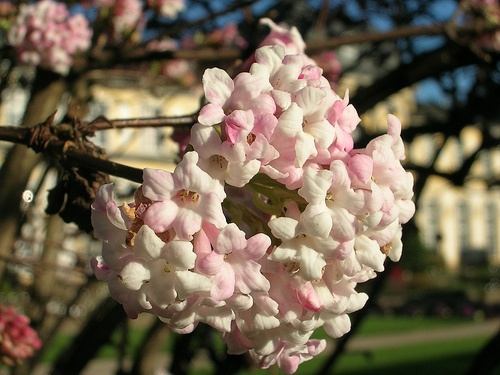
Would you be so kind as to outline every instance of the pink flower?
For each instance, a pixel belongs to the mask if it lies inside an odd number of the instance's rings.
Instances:
[[[233,310],[224,302],[217,301],[210,297],[205,294],[193,294],[183,300],[179,300],[169,305],[166,309],[160,310],[155,310],[155,312],[163,322],[167,324],[174,332],[182,334],[191,333],[200,322],[210,325],[219,332],[226,333],[231,331],[231,325],[235,317]]]
[[[326,264],[326,259],[334,257],[335,243],[331,237],[321,238],[306,232],[307,225],[303,222],[287,217],[281,217],[270,220],[269,225],[274,236],[278,238],[282,241],[280,245],[273,250],[269,257],[270,260],[276,261],[285,264],[296,264],[297,271],[303,279],[309,281],[322,279],[323,269]]]
[[[144,169],[144,182],[142,189],[144,196],[153,202],[146,210],[143,215],[144,223],[149,226],[157,233],[161,233],[173,228],[180,239],[189,239],[200,230],[203,221],[210,222],[220,229],[225,225],[226,220],[222,211],[221,203],[224,197],[220,197],[214,192],[215,186],[215,181],[197,165],[199,155],[195,152],[187,152],[172,173],[159,170]]]
[[[267,292],[269,289],[269,282],[260,272],[261,265],[256,262],[265,254],[271,243],[269,237],[262,233],[258,233],[247,240],[244,233],[235,224],[231,223],[218,232],[216,239],[216,243],[212,244],[213,250],[204,257],[197,261],[198,269],[205,274],[215,276],[214,281],[214,286],[211,291],[211,296],[217,300],[223,300],[231,297],[235,293],[249,294],[253,292]],[[204,246],[212,246],[209,242]]]
[[[34,65],[39,65],[44,68],[52,70],[63,75],[68,73],[73,62],[73,57],[76,53],[85,52],[90,46],[92,32],[86,19],[81,15],[77,14],[70,17],[69,12],[65,5],[51,0],[43,0],[32,4],[20,6],[20,11],[8,34],[8,43],[15,48],[19,60],[23,63]]]
[[[329,81],[333,90],[336,87],[341,74],[342,69],[341,64],[336,55],[334,51],[329,50],[327,51],[323,51],[316,55],[312,57],[322,69],[325,77]]]
[[[326,112],[331,106],[335,98],[333,91],[329,88],[324,89],[311,86],[307,86],[292,94],[291,105],[282,113],[278,120],[277,130],[285,136],[295,139],[294,149],[295,157],[294,165],[301,168],[308,159],[314,159],[322,150],[326,151],[332,144],[335,139],[335,133],[333,125],[326,119]]]
[[[288,28],[287,25],[277,25],[275,22],[268,18],[262,18],[260,23],[269,27],[270,31],[268,35],[263,39],[259,45],[259,47],[268,46],[283,46],[286,55],[299,55],[303,59],[306,64],[311,64],[316,65],[312,59],[305,55],[306,44],[297,28],[293,26]],[[250,65],[255,62],[255,55],[251,55],[243,64],[242,70],[247,70]]]
[[[321,353],[326,347],[326,340],[310,340],[304,345],[293,346],[286,342],[281,342],[277,349],[271,354],[263,356],[253,355],[255,360],[258,362],[261,368],[265,369],[276,363],[286,374],[293,374],[297,369],[300,364],[308,360]]]
[[[13,306],[8,306],[0,305],[0,353],[2,363],[9,366],[19,365],[25,359],[33,356],[35,351],[41,348],[42,343],[35,330],[29,326],[29,320],[24,314],[18,314]]]
[[[163,310],[178,299],[183,300],[191,295],[209,291],[211,287],[210,280],[202,275],[190,271],[195,265],[196,255],[193,251],[193,246],[189,241],[173,240],[164,244],[148,226],[142,226],[136,237],[134,248],[135,257],[130,257],[129,262],[118,272],[118,277],[123,286],[132,291],[137,291],[138,299],[143,301],[142,303],[145,308],[157,307]]]
[[[112,18],[114,37],[115,41],[120,41],[123,37],[123,33],[131,32],[135,30],[141,30],[143,22],[142,18],[143,16],[142,5],[139,0],[116,0],[112,10]]]
[[[196,124],[192,127],[191,144],[195,150],[199,152],[200,158],[199,166],[217,180],[222,191],[225,183],[238,187],[242,187],[248,183],[259,171],[261,164],[259,159],[264,159],[270,154],[274,157],[273,149],[269,147],[268,142],[262,134],[255,137],[250,145],[246,138],[240,142],[233,143],[229,140],[223,142],[214,127],[207,127],[200,124]],[[233,118],[237,116],[240,111],[236,111],[227,118]],[[249,127],[253,130],[253,120]]]
[[[273,114],[275,110],[275,103],[271,96],[263,91],[266,87],[266,81],[261,77],[247,73],[240,73],[233,81],[226,72],[218,68],[206,69],[203,78],[203,84],[205,96],[209,103],[202,108],[198,119],[199,123],[208,126],[222,122],[228,114],[235,110],[252,110],[255,116],[263,114]]]
[[[221,332],[231,354],[247,353],[264,369],[276,363],[286,373],[294,373],[300,364],[318,354],[325,348],[326,342],[310,339],[315,330],[321,326],[330,337],[340,337],[350,330],[349,314],[363,307],[368,297],[356,290],[358,284],[373,278],[382,271],[387,257],[395,261],[402,255],[401,226],[415,213],[412,198],[413,177],[400,165],[405,156],[400,123],[394,116],[388,116],[388,133],[374,139],[363,149],[355,149],[352,134],[361,121],[347,94],[342,99],[336,94],[320,68],[304,54],[304,44],[298,33],[266,21],[272,28],[270,39],[274,45],[259,48],[248,71],[231,78],[227,72],[217,68],[207,69],[203,77],[203,87],[207,103],[200,111],[197,123],[191,128],[190,145],[193,151],[188,151],[173,172],[145,169],[143,185],[136,191],[134,202],[129,205],[117,206],[110,185],[101,189],[92,208],[96,235],[104,240],[102,257],[94,259],[93,268],[97,277],[108,282],[111,295],[120,302],[132,317],[146,310],[158,316],[175,332],[189,333],[202,321]]]
[[[96,195],[96,198],[91,207],[91,220],[94,230],[94,236],[99,239],[103,240],[102,258],[104,262],[111,267],[116,268],[123,267],[124,264],[121,260],[131,253],[126,247],[127,238],[129,233],[128,230],[131,226],[131,220],[114,200],[113,188],[112,184],[107,184],[100,187]],[[107,268],[103,271],[106,273],[109,268]]]
[[[260,47],[265,46],[281,45],[285,47],[286,54],[291,55],[304,54],[306,45],[300,33],[297,28],[293,26],[290,28],[278,25],[268,18],[262,18],[260,23],[269,27],[270,28],[270,32],[259,45]]]

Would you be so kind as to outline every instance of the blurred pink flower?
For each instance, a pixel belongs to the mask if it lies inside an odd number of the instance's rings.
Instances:
[[[113,8],[112,8],[114,36],[117,41],[121,40],[123,34],[131,32],[138,29],[142,29],[143,23],[142,19],[143,15],[142,5],[139,0],[116,0]]]
[[[32,356],[36,350],[41,349],[42,343],[35,330],[29,324],[29,320],[25,315],[17,313],[13,306],[8,306],[0,305],[0,349],[1,361],[8,366],[12,366],[20,364],[23,360]]]
[[[73,62],[73,56],[77,53],[86,51],[90,46],[92,31],[89,26],[87,19],[81,14],[70,16],[65,4],[49,0],[43,0],[32,4],[21,4],[19,13],[8,34],[8,43],[14,47],[19,60],[24,63],[42,67],[64,75],[68,74]]]

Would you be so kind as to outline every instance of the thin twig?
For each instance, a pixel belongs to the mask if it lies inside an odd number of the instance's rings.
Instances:
[[[190,115],[173,117],[138,118],[128,119],[119,119],[109,120],[104,117],[99,117],[88,123],[89,131],[96,131],[112,129],[129,128],[154,127],[189,127],[195,124],[197,121],[198,112]]]

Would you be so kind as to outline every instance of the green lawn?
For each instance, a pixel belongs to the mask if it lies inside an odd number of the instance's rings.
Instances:
[[[377,350],[370,353],[348,353],[340,360],[334,372],[335,374],[354,375],[368,374],[373,375],[394,375],[398,374],[411,375],[435,375],[452,374],[456,375],[463,374],[469,367],[476,353],[487,341],[487,336],[477,338],[441,342],[432,342],[405,347],[391,348],[387,350]]]
[[[337,375],[390,375],[394,374],[413,375],[438,375],[449,374],[460,375],[466,370],[477,352],[489,338],[487,335],[472,338],[412,345],[372,350],[368,352],[348,352],[338,361],[332,374]],[[455,318],[415,318],[396,316],[391,317],[369,316],[361,326],[357,336],[370,336],[374,335],[407,332],[418,330],[428,330],[465,324],[475,324],[471,321]],[[44,362],[51,362],[55,360],[59,351],[70,343],[71,338],[67,336],[59,336],[44,355]],[[326,358],[324,355],[300,365],[297,375],[315,374],[321,367]],[[130,343],[127,352],[131,355],[140,344],[144,331],[135,328],[129,333]],[[107,345],[100,350],[99,354],[100,358],[113,358],[117,356],[117,350],[111,345]],[[282,374],[275,369],[266,371],[256,369],[239,374],[244,375]],[[207,369],[197,369],[193,374],[199,375],[212,373]],[[324,333],[319,332],[315,337],[327,337]],[[500,371],[494,375],[500,375]],[[166,342],[165,351],[168,345]]]
[[[460,375],[466,371],[478,349],[488,340],[487,336],[478,338],[466,339],[445,342],[429,343],[385,349],[374,350],[369,352],[357,353],[347,352],[338,362],[332,373],[338,375],[415,375],[442,375],[447,374]],[[320,359],[316,364],[313,359],[310,364],[305,364],[297,373],[298,375],[313,374],[319,369],[324,361]]]
[[[487,341],[486,337],[469,339],[447,342],[429,343],[395,348],[376,350],[366,353],[345,353],[330,374],[335,375],[457,375],[465,373],[479,348]],[[315,375],[320,370],[325,358],[320,356],[301,365],[295,375]],[[280,375],[285,374],[277,369],[263,371],[255,368],[254,370],[239,373],[238,375],[261,375],[265,374]],[[208,370],[197,370],[192,372],[192,375],[208,375],[212,373]],[[492,375],[500,375],[499,369]]]

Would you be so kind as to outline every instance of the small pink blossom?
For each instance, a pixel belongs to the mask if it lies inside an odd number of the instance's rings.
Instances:
[[[247,240],[244,233],[234,223],[229,225],[220,230],[217,236],[216,242],[213,246],[213,251],[197,261],[198,269],[205,274],[215,276],[214,281],[214,286],[211,291],[211,296],[217,300],[223,300],[231,297],[235,293],[249,294],[253,292],[267,292],[269,289],[269,282],[260,272],[260,264],[256,262],[265,254],[271,243],[269,237],[260,232]]]
[[[0,354],[2,363],[9,366],[13,366],[21,364],[23,360],[32,357],[37,350],[41,348],[42,342],[33,328],[29,326],[30,321],[25,315],[17,313],[13,306],[8,306],[0,305]]]
[[[259,45],[262,46],[266,46],[283,45],[285,48],[286,54],[291,55],[304,54],[306,45],[300,33],[297,28],[293,26],[290,28],[278,25],[268,18],[260,19],[260,23],[269,27],[270,28],[270,32]]]
[[[310,340],[304,345],[296,346],[290,345],[285,342],[280,343],[276,351],[271,354],[264,356],[259,356],[254,354],[255,359],[259,364],[261,368],[265,369],[276,363],[285,373],[290,374],[295,372],[300,364],[308,360],[321,353],[326,347],[326,340]]]
[[[144,23],[142,5],[139,0],[116,0],[112,8],[112,19],[114,40],[119,41],[123,39],[123,35],[134,31],[141,30]]]
[[[226,220],[223,214],[221,204],[223,198],[214,193],[215,181],[205,172],[197,166],[198,153],[188,151],[172,173],[149,169],[144,170],[144,182],[142,189],[144,196],[153,202],[146,210],[143,215],[144,223],[152,228],[156,232],[161,233],[173,228],[180,239],[190,239],[194,233],[200,230],[203,220],[211,223],[220,228],[225,225]]]

